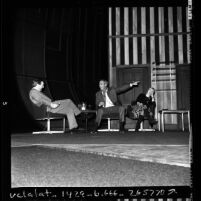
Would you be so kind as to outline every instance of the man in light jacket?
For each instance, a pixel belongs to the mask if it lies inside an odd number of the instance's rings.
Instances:
[[[78,126],[75,116],[79,115],[81,112],[73,102],[69,99],[59,100],[53,101],[47,96],[42,92],[42,90],[44,87],[44,82],[40,80],[34,80],[32,84],[33,87],[32,88],[29,93],[30,100],[37,106],[39,107],[43,105],[47,106],[47,110],[52,113],[65,114],[67,117],[69,125],[69,129],[72,130],[77,128]]]

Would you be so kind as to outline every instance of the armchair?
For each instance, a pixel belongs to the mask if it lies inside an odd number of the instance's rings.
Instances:
[[[32,104],[34,107],[36,114],[38,109],[38,114],[40,114],[41,115],[36,115],[35,120],[38,121],[46,121],[46,128],[48,129],[41,131],[35,131],[31,133],[34,134],[47,134],[60,133],[64,133],[65,131],[66,119],[65,115],[52,113],[50,112],[48,107],[43,105],[40,107],[38,107],[31,99]],[[62,130],[51,130],[51,120],[62,120]]]
[[[119,120],[119,114],[117,113],[111,113],[109,114],[104,114],[102,117],[102,119],[106,119],[107,121],[107,129],[98,129],[98,131],[119,131],[119,129],[112,129],[111,126],[111,120]]]

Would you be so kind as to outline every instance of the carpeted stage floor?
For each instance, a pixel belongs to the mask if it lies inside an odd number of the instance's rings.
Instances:
[[[128,132],[124,133],[116,132],[100,132],[97,134],[91,134],[82,130],[72,135],[68,133],[63,134],[39,135],[33,135],[30,133],[13,134],[11,137],[11,177],[12,187],[39,187],[43,186],[50,187],[83,187],[106,186],[175,186],[191,185],[190,174],[189,132],[172,131],[163,133],[159,132]]]

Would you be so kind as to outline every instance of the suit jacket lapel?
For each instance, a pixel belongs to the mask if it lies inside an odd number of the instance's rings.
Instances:
[[[108,88],[108,94],[107,92],[108,96],[113,103],[114,99],[113,101],[114,98],[112,92],[111,94],[112,90],[111,88]]]

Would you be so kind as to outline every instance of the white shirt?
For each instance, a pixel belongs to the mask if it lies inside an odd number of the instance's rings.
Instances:
[[[105,99],[106,103],[105,101],[105,106],[103,107],[107,107],[105,108],[110,107],[114,106],[114,105],[108,96],[107,91],[105,93],[106,101]]]

